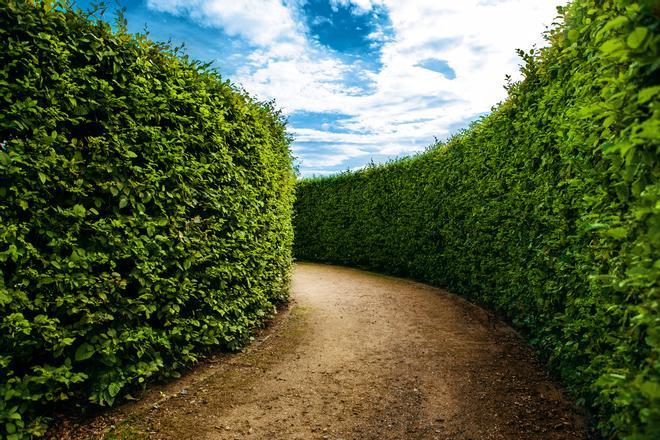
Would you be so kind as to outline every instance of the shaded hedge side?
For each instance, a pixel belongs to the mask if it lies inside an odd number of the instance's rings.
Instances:
[[[0,438],[16,439],[45,431],[44,417],[57,402],[70,406],[79,401],[108,406],[149,379],[167,376],[215,347],[236,348],[248,341],[251,329],[261,324],[287,296],[292,242],[291,214],[295,179],[283,120],[270,104],[258,103],[219,77],[215,71],[181,56],[174,50],[71,11],[66,5],[22,0],[0,0]]]
[[[417,156],[328,178],[300,180],[296,205],[294,256],[301,259],[348,264],[407,276],[445,286],[497,311],[524,333],[581,404],[592,409],[597,423],[607,436],[640,439],[660,438],[660,329],[659,304],[660,194],[659,17],[657,2],[575,0],[563,13],[565,22],[548,35],[552,47],[524,55],[523,81],[508,86],[508,99],[460,135]]]

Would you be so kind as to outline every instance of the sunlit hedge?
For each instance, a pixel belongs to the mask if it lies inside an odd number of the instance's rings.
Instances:
[[[466,131],[418,156],[329,178],[301,180],[297,189],[294,254],[301,259],[349,264],[412,277],[443,286],[494,309],[523,332],[580,403],[591,409],[598,425],[608,437],[660,438],[660,336],[659,299],[660,199],[659,10],[652,2],[576,0],[565,12],[565,23],[550,33],[551,48],[524,55],[523,81],[510,86],[508,99]]]
[[[293,186],[295,180],[283,120],[270,104],[258,103],[219,77],[216,72],[180,56],[172,49],[73,12],[60,5],[22,0],[0,0],[0,438],[15,439],[44,430],[44,416],[60,403],[70,408],[78,401],[107,406],[146,381],[173,372],[215,347],[237,348],[249,338],[250,331],[272,313],[276,303],[286,298],[291,259]]]

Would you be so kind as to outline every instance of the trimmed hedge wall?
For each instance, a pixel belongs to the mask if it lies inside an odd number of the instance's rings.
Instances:
[[[660,111],[658,9],[655,2],[577,0],[563,12],[565,23],[549,33],[551,46],[538,52],[524,53],[523,81],[508,85],[509,98],[462,134],[417,156],[332,177],[299,181],[296,208],[294,255],[301,259],[348,264],[408,276],[449,288],[498,312],[522,331],[581,404],[591,408],[598,425],[607,436],[633,439],[660,438],[660,260]]]
[[[237,348],[249,340],[250,330],[272,315],[275,305],[287,298],[291,260],[292,229],[291,218],[295,180],[284,121],[270,104],[259,103],[235,88],[211,69],[180,56],[177,51],[88,17],[61,4],[23,0],[0,0],[0,438],[17,439],[45,432],[45,416],[62,401],[109,405],[145,381],[172,373],[216,347]]]

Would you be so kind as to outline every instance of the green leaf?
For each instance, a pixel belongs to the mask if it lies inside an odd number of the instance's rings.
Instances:
[[[74,358],[77,361],[82,361],[91,358],[95,351],[93,347],[93,346],[87,343],[82,343],[78,348],[75,353]]]
[[[605,233],[605,234],[616,239],[622,239],[626,237],[628,233],[628,229],[624,227],[616,227],[618,228],[614,228],[608,229]]]
[[[112,398],[116,397],[123,385],[119,383],[111,383],[108,388],[108,392]]]
[[[660,383],[647,381],[641,384],[640,389],[644,395],[645,395],[650,399],[660,399]]]
[[[641,104],[645,103],[649,101],[653,98],[660,94],[660,86],[651,86],[653,87],[648,87],[641,90],[638,94],[638,102]]]
[[[614,18],[607,22],[603,28],[602,27],[602,32],[606,32],[611,30],[616,29],[629,22],[629,18],[626,16],[619,16],[615,18]]]
[[[640,47],[648,34],[648,29],[644,27],[637,27],[627,36],[626,42],[631,49],[636,49]]]
[[[600,47],[600,50],[606,55],[610,55],[624,47],[623,43],[619,38],[616,38],[605,41]]]
[[[40,172],[38,174],[39,179],[43,185],[44,184],[45,184],[48,179],[48,178],[44,173]]]
[[[73,210],[74,214],[79,217],[84,217],[86,213],[86,209],[81,205],[80,204],[76,204],[75,206],[74,204]]]
[[[120,209],[126,207],[128,204],[128,199],[125,197],[123,197],[120,199],[119,206]]]

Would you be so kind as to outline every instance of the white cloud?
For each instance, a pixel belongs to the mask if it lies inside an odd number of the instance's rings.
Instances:
[[[295,146],[293,148],[293,155],[304,154],[305,158],[305,167],[331,167],[339,165],[351,158],[367,156],[371,153],[363,149],[361,145],[349,144],[334,144],[332,147],[332,151],[327,152],[309,151],[305,151],[305,147]]]
[[[299,39],[298,26],[294,20],[291,9],[278,0],[147,0],[147,6],[152,9],[177,15],[186,15],[206,26],[223,28],[226,33],[233,36],[242,36],[252,43],[259,45],[269,45],[277,42],[295,40]]]
[[[301,0],[292,0],[286,4],[279,0],[244,1],[210,0],[148,0],[149,6],[158,10],[187,15],[205,25],[222,27],[229,34],[241,36],[258,47],[237,71],[236,80],[250,92],[264,99],[274,98],[285,111],[333,112],[348,115],[346,119],[322,130],[314,130],[302,127],[290,127],[298,142],[333,143],[334,152],[316,153],[305,150],[299,152],[303,172],[339,165],[352,158],[367,158],[371,155],[395,155],[423,150],[435,137],[446,138],[458,124],[487,111],[505,96],[504,79],[507,74],[517,78],[519,60],[514,50],[543,44],[542,33],[555,17],[557,4],[563,4],[566,0],[330,0],[336,5],[352,3],[354,13],[365,14],[375,5],[383,6],[390,14],[393,36],[383,40],[381,55],[382,68],[377,72],[364,72],[359,65],[348,64],[307,37],[303,26],[296,19]],[[456,73],[452,81],[439,73],[420,67],[418,63],[429,59],[444,60]],[[357,75],[364,75],[370,84],[368,93],[343,84]],[[377,29],[370,38],[383,38],[382,29]]]
[[[353,7],[353,13],[363,14],[369,12],[375,5],[383,3],[381,1],[363,0],[330,0],[331,5],[335,6],[336,5],[344,6],[345,7],[349,5]]]
[[[335,172],[337,171],[320,168],[322,169],[316,168],[307,168],[301,173],[304,177],[321,176],[327,176],[332,175],[337,173]]]

